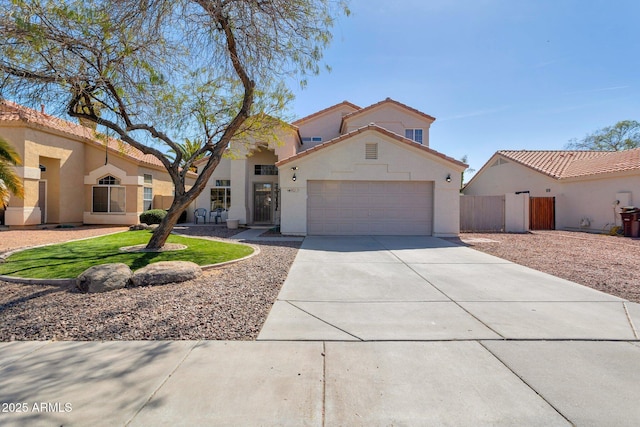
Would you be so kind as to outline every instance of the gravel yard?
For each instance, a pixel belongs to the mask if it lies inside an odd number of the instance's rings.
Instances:
[[[640,239],[575,232],[555,231],[538,231],[527,234],[493,234],[463,233],[460,237],[462,242],[473,248],[580,284],[632,301],[640,303]],[[485,242],[481,240],[492,240],[495,242]]]
[[[259,242],[260,254],[245,261],[222,268],[206,271],[198,280],[161,286],[124,289],[101,294],[83,294],[64,288],[53,286],[15,284],[0,281],[0,341],[23,340],[215,340],[252,340],[256,338],[289,270],[300,244],[296,242]],[[224,227],[177,227],[176,231],[182,234],[227,237],[242,230],[228,230]],[[19,233],[23,241],[46,243],[47,236],[39,230],[27,231],[0,231],[0,252],[5,252],[10,233]],[[72,232],[66,236],[55,234],[56,241],[83,237],[82,229],[91,236],[101,234],[94,229],[88,230],[84,228],[66,230]],[[19,243],[12,243],[14,249]]]
[[[189,339],[252,340],[256,338],[277,295],[300,246],[298,242],[257,242],[260,254],[248,260],[206,272],[196,280],[178,284],[153,287],[124,289],[102,294],[82,294],[75,291],[54,286],[15,284],[0,281],[0,341],[23,340],[170,340]],[[464,233],[458,242],[479,250],[636,302],[640,302],[640,239],[557,231],[523,234],[488,234]],[[0,253],[15,248],[88,237],[122,230],[123,228],[82,227],[74,229],[0,231]],[[241,231],[212,226],[179,227],[175,231],[181,234],[226,237]]]

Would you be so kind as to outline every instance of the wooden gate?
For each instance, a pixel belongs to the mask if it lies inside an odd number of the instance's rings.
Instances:
[[[500,232],[505,230],[505,196],[479,196],[463,195],[460,201],[460,232]]]
[[[530,197],[530,230],[555,230],[555,197]]]

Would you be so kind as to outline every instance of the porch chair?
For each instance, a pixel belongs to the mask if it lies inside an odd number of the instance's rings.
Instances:
[[[198,218],[202,218],[204,224],[206,224],[206,222],[207,210],[204,208],[196,208],[194,212],[194,220],[195,224],[198,224]]]
[[[212,221],[211,219],[213,215],[215,224],[218,224],[219,220],[222,221],[222,213],[225,212],[225,209],[219,207],[214,210],[210,211],[209,216],[209,220],[210,224]]]

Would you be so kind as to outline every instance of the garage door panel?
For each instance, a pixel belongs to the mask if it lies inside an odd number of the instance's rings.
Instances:
[[[313,209],[322,208],[327,205],[325,198],[321,195],[308,195],[308,207]]]
[[[307,187],[308,193],[323,193],[324,182],[320,181],[308,181],[307,183]]]
[[[357,221],[368,221],[369,219],[368,209],[354,209],[352,210],[353,214],[352,218]]]
[[[433,199],[433,182],[377,181],[308,181],[307,218],[307,233],[316,235],[331,234],[373,234],[432,235]]]

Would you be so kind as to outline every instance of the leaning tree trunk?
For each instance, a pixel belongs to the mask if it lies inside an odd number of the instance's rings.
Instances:
[[[175,199],[166,215],[154,232],[146,247],[148,249],[159,249],[163,247],[182,213],[189,205],[190,201],[186,200],[183,201]]]

